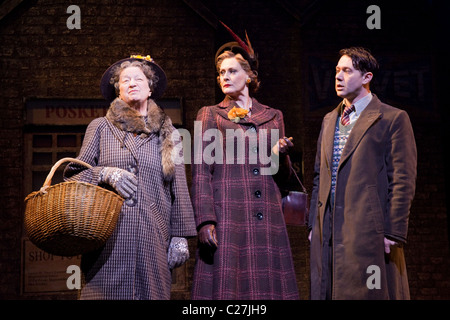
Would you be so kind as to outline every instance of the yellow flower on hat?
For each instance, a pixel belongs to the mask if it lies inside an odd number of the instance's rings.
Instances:
[[[152,62],[153,60],[150,55],[145,56],[139,55],[131,55],[130,58],[140,59]]]
[[[228,113],[228,118],[232,121],[236,123],[238,123],[242,117],[243,119],[248,113],[250,111],[242,108],[237,108],[234,106]]]

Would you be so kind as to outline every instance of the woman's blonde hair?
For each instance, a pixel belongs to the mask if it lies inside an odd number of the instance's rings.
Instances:
[[[231,51],[225,51],[217,57],[216,62],[216,71],[220,74],[220,68],[223,60],[230,58],[236,58],[236,59],[252,81],[249,84],[249,93],[256,93],[260,86],[260,82],[258,79],[258,74],[256,70],[252,70],[247,60],[244,59],[242,55],[238,53],[236,54]],[[219,85],[220,85],[220,75],[216,77]]]

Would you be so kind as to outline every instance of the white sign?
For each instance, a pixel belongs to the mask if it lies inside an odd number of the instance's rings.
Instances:
[[[79,266],[81,260],[81,256],[69,257],[56,256],[48,253],[38,248],[26,238],[23,239],[22,260],[22,294],[29,294],[55,293],[68,292],[74,292],[67,285],[67,281],[70,276],[67,272],[67,268],[75,266]]]

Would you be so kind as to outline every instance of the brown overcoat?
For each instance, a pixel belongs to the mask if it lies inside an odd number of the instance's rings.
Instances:
[[[280,111],[261,104],[254,99],[251,118],[246,117],[238,123],[232,122],[227,116],[228,111],[236,104],[227,98],[218,105],[205,107],[199,111],[196,125],[202,124],[195,137],[195,144],[200,138],[204,142],[194,153],[192,194],[196,223],[198,227],[206,223],[216,224],[218,247],[215,253],[201,246],[197,253],[192,293],[192,299],[298,299],[298,291],[289,240],[281,206],[281,194],[272,174],[262,173],[270,164],[263,164],[260,157],[261,153],[270,156],[272,146],[271,129],[275,129],[280,138],[284,136],[284,126],[283,117]],[[227,138],[227,129],[229,133],[242,131],[248,139],[241,138],[233,139]],[[246,140],[244,156],[238,157],[239,142]],[[258,145],[249,146],[251,137],[257,138]],[[214,140],[209,138],[216,133],[223,138]],[[217,158],[213,161],[207,157],[212,154]],[[256,161],[251,161],[249,157],[257,155]],[[281,167],[276,176],[284,173]],[[218,163],[219,158],[223,158],[223,164]]]
[[[404,256],[402,247],[392,247],[390,255],[384,253],[384,237],[395,239],[402,244],[406,242],[410,209],[415,191],[417,157],[415,139],[409,118],[406,112],[383,103],[374,95],[371,101],[354,125],[342,154],[337,173],[335,204],[332,214],[332,299],[409,299],[409,289]],[[322,229],[331,187],[331,169],[335,128],[341,105],[324,117],[320,134],[317,143],[314,183],[311,199],[309,226],[312,230],[311,249],[311,299],[319,299],[322,273],[327,271],[322,269]],[[379,279],[380,288],[372,287]]]
[[[134,206],[130,206],[125,202],[120,213],[118,224],[113,234],[104,247],[97,251],[83,255],[81,265],[84,276],[84,282],[80,299],[170,299],[172,278],[168,263],[168,248],[171,237],[187,237],[196,235],[194,216],[186,180],[184,163],[176,164],[170,161],[174,144],[170,134],[175,130],[170,120],[153,101],[149,100],[147,121],[121,100],[116,99],[111,105],[106,117],[94,119],[88,126],[78,158],[92,165],[91,170],[73,163],[69,164],[65,170],[64,177],[68,180],[79,180],[97,185],[100,171],[105,167],[117,167],[135,173],[138,179],[137,200]]]

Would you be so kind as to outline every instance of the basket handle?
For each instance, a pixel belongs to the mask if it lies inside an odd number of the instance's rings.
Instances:
[[[46,189],[51,186],[51,181],[55,172],[59,167],[62,163],[69,162],[73,162],[86,166],[87,168],[91,168],[93,167],[89,164],[85,162],[75,158],[66,157],[61,159],[54,164],[49,173],[41,189],[40,190],[41,193],[46,193]]]

